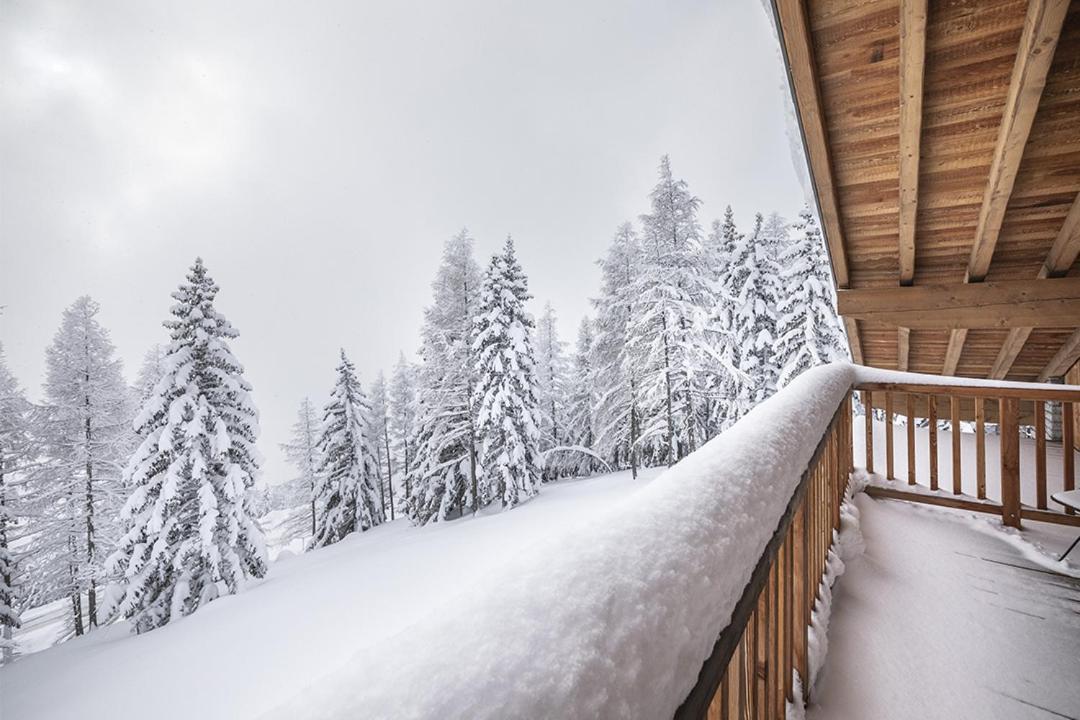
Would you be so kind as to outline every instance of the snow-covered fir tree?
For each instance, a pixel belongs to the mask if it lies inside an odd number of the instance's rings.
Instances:
[[[394,474],[390,443],[389,420],[389,399],[387,382],[384,373],[380,371],[371,387],[371,397],[370,432],[376,455],[377,478],[379,483],[379,495],[383,516],[389,519],[395,518],[394,495]]]
[[[666,461],[670,464],[694,450],[700,442],[698,405],[709,381],[708,316],[714,305],[711,281],[711,269],[702,241],[697,216],[700,200],[691,194],[685,181],[673,178],[668,157],[661,158],[658,181],[650,196],[653,211],[641,217],[644,232],[642,268],[636,279],[632,314],[630,320],[630,349],[640,373],[640,401],[647,421],[642,428],[643,436],[660,436],[665,446]]]
[[[476,390],[477,428],[482,445],[482,454],[487,500],[501,500],[503,507],[512,507],[537,492],[540,479],[539,435],[534,356],[531,340],[533,321],[524,308],[529,297],[527,279],[517,259],[512,241],[508,236],[502,253],[493,257],[484,278],[473,344],[478,382]]]
[[[604,258],[599,261],[602,277],[600,296],[593,300],[595,313],[591,363],[596,379],[596,399],[593,409],[595,436],[595,449],[615,467],[630,467],[635,477],[642,453],[649,455],[647,444],[640,443],[639,371],[629,350],[629,331],[633,308],[634,290],[641,263],[642,252],[639,238],[630,223],[624,223],[618,228]]]
[[[597,471],[604,465],[591,453],[595,453],[596,435],[594,413],[598,398],[596,374],[593,367],[594,355],[594,336],[593,323],[589,317],[584,317],[579,326],[576,345],[571,360],[567,386],[567,413],[566,444],[570,449],[548,460],[548,464],[562,469],[564,474],[587,475]]]
[[[550,303],[546,303],[542,314],[537,321],[535,351],[537,360],[536,365],[537,396],[540,421],[540,448],[545,451],[565,443],[567,436],[567,409],[566,405],[568,385],[565,343],[559,338],[556,313]]]
[[[776,348],[777,364],[780,368],[779,385],[784,386],[804,371],[816,365],[847,359],[848,353],[844,336],[836,310],[834,290],[821,233],[809,209],[804,206],[794,227],[795,234],[781,258],[780,267],[783,295],[778,308],[778,334]]]
[[[318,515],[314,543],[318,548],[337,542],[352,532],[368,530],[384,520],[378,493],[378,473],[374,440],[369,423],[371,408],[357,378],[354,367],[342,349],[335,384],[324,410],[322,431],[319,442],[321,463],[318,474],[319,482],[316,490]]]
[[[788,228],[784,220],[774,213],[766,222],[758,215],[755,221],[754,233],[750,236],[748,252],[743,256],[743,264],[738,268],[744,279],[735,296],[735,323],[736,341],[741,350],[739,368],[748,375],[747,410],[775,393],[779,376],[776,351],[777,333],[777,315],[780,291],[779,281],[780,269],[777,256],[778,249],[787,245]]]
[[[714,340],[713,351],[718,359],[719,371],[711,377],[703,420],[706,436],[711,437],[732,424],[740,417],[748,393],[744,375],[736,371],[740,365],[742,349],[737,342],[735,300],[749,270],[745,262],[749,249],[744,237],[737,229],[730,204],[725,210],[723,221],[714,221],[708,244],[710,260],[713,267],[714,307],[711,318],[715,333],[711,336]]]
[[[316,531],[316,491],[319,481],[319,469],[321,459],[318,448],[320,433],[320,420],[316,408],[309,398],[304,398],[297,412],[296,420],[292,427],[292,435],[289,441],[281,446],[286,458],[296,469],[298,474],[290,483],[295,486],[294,498],[302,498],[310,507],[310,535],[314,538]]]
[[[410,469],[412,458],[410,440],[413,434],[416,409],[415,369],[407,362],[403,353],[399,353],[399,357],[390,381],[389,396],[389,426],[393,461],[404,484],[401,498],[407,501],[411,494]]]
[[[444,245],[442,261],[432,285],[434,298],[432,304],[425,310],[420,353],[422,360],[417,379],[417,406],[411,445],[415,449],[409,470],[410,493],[405,507],[412,522],[419,524],[451,518],[471,507],[475,510],[479,505],[480,482],[476,438],[476,414],[472,403],[475,384],[475,367],[471,342],[472,328],[478,305],[482,272],[473,257],[473,239],[463,230]]]
[[[98,321],[99,305],[84,295],[64,311],[60,327],[46,353],[45,405],[34,428],[43,456],[31,478],[32,524],[30,553],[35,556],[35,582],[46,597],[57,591],[70,600],[69,632],[80,635],[99,624],[98,589],[104,575],[104,561],[116,542],[115,519],[122,504],[120,474],[132,446],[130,394],[108,333]]]
[[[268,566],[262,533],[253,516],[250,494],[260,472],[260,457],[255,445],[259,432],[258,415],[240,364],[228,345],[239,334],[213,304],[219,289],[199,257],[173,297],[176,301],[165,324],[171,335],[160,382],[135,418],[134,426],[143,439],[124,472],[124,480],[131,493],[120,515],[127,529],[107,564],[117,581],[109,590],[115,611],[131,619],[137,632],[144,632],[191,613],[222,594],[238,592],[250,577],[263,577]]]
[[[14,505],[18,498],[15,492],[16,475],[26,459],[28,442],[28,416],[31,408],[14,376],[7,367],[2,345],[0,345],[0,666],[11,662],[16,652],[14,632],[20,625],[19,605],[16,594],[16,567],[11,545],[15,519]]]
[[[136,404],[144,403],[153,393],[157,383],[163,375],[164,360],[166,355],[165,349],[162,345],[155,343],[145,353],[133,387]]]

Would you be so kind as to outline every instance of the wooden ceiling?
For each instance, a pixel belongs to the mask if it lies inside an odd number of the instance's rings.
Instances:
[[[793,0],[773,0],[790,79],[853,356],[866,365],[939,374],[1031,380],[1062,376],[1080,356],[1080,0]]]

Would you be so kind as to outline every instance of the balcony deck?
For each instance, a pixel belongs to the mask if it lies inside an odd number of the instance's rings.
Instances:
[[[1076,528],[1026,521],[1023,533],[1004,534],[997,519],[962,511],[926,507],[893,500],[877,500],[863,494],[857,496],[865,553],[851,561],[834,589],[828,653],[807,716],[811,720],[936,717],[975,718],[1074,718],[1080,715],[1080,686],[1077,682],[1076,662],[1080,649],[1080,562],[1068,568],[1052,561],[1075,537]],[[1050,555],[1040,562],[1037,546]]]

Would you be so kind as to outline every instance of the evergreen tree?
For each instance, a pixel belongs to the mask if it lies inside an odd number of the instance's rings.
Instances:
[[[166,355],[165,350],[160,344],[155,343],[146,351],[133,388],[136,404],[143,404],[153,393],[157,383],[163,375],[164,360]]]
[[[352,532],[365,531],[382,522],[383,518],[377,490],[377,462],[369,420],[371,409],[356,376],[354,367],[342,350],[335,386],[324,410],[323,426],[318,448],[322,459],[318,474],[320,482],[316,491],[319,514],[314,544],[321,547],[337,542]]]
[[[580,449],[564,453],[562,457],[549,460],[549,464],[555,462],[569,474],[592,474],[602,466],[595,457],[581,451],[594,451],[596,442],[594,410],[597,404],[597,377],[593,368],[594,350],[594,339],[593,322],[585,316],[580,323],[567,389],[568,402],[566,436],[568,445]]]
[[[775,392],[779,375],[776,352],[780,268],[777,259],[777,248],[786,246],[788,231],[786,223],[775,213],[765,222],[759,214],[756,219],[754,232],[749,241],[749,247],[738,270],[744,279],[735,299],[735,337],[741,350],[739,367],[750,377],[746,395],[748,409],[768,398]]]
[[[410,439],[414,432],[414,422],[416,410],[415,370],[406,360],[401,352],[391,379],[389,394],[389,403],[391,443],[393,454],[397,459],[397,466],[404,483],[403,499],[407,500],[411,496],[410,469],[411,462]]]
[[[370,423],[372,443],[375,447],[377,474],[379,482],[379,495],[383,516],[391,519],[395,516],[392,457],[390,445],[388,388],[384,373],[380,371],[371,389],[371,412]]]
[[[565,344],[559,339],[556,315],[550,303],[546,303],[544,310],[537,324],[536,343],[537,362],[536,367],[537,390],[540,424],[540,446],[543,451],[562,445],[566,440],[567,421],[565,404],[567,395],[567,369],[565,351]]]
[[[35,577],[47,594],[58,591],[71,600],[69,630],[78,636],[99,624],[98,587],[104,573],[103,560],[115,545],[115,518],[122,503],[120,477],[124,461],[131,448],[129,392],[107,331],[98,322],[99,307],[91,298],[83,296],[63,312],[61,325],[46,353],[45,407],[35,428],[44,455],[30,479],[34,506],[31,553],[37,557]]]
[[[596,378],[594,414],[596,450],[616,467],[631,467],[635,478],[642,449],[640,441],[639,371],[629,350],[630,321],[633,314],[633,295],[642,262],[642,252],[639,239],[630,223],[624,223],[619,227],[605,256],[599,263],[602,274],[601,296],[592,301],[596,312],[591,362]]]
[[[16,567],[10,543],[12,539],[10,529],[14,527],[15,520],[14,503],[19,499],[14,490],[16,474],[24,463],[28,444],[28,416],[31,407],[25,398],[14,375],[7,368],[2,345],[0,345],[0,666],[9,663],[14,657],[16,649],[14,630],[20,627],[20,621],[16,591]]]
[[[508,237],[502,253],[493,257],[485,275],[473,342],[478,380],[476,396],[478,434],[481,440],[488,500],[501,499],[503,507],[511,507],[537,493],[540,479],[535,364],[530,337],[534,323],[525,310],[525,303],[529,298],[526,277],[516,257],[512,240]]]
[[[292,483],[298,487],[297,496],[302,497],[310,504],[310,534],[314,538],[316,531],[316,490],[319,484],[319,468],[321,461],[318,446],[320,431],[316,408],[309,398],[304,398],[299,408],[296,421],[292,427],[292,439],[281,446],[288,460],[298,470],[298,475]]]
[[[804,207],[795,226],[796,236],[781,257],[781,285],[784,293],[778,309],[778,335],[776,348],[777,364],[780,368],[779,383],[782,387],[810,367],[847,358],[846,344],[836,309],[833,286],[823,240],[809,208]]]
[[[695,449],[700,439],[697,405],[708,383],[708,313],[714,306],[710,277],[711,271],[696,216],[701,201],[690,194],[685,181],[673,179],[668,157],[661,158],[658,183],[651,194],[652,212],[641,217],[644,230],[644,261],[636,282],[630,329],[630,348],[641,375],[641,401],[648,421],[643,428],[643,436],[661,436],[665,449],[665,460],[670,464]]]
[[[160,382],[133,422],[143,440],[129,462],[123,479],[132,492],[120,515],[128,529],[107,564],[118,580],[110,593],[116,611],[132,619],[137,632],[152,630],[179,616],[185,616],[224,593],[238,593],[249,577],[263,577],[268,563],[261,530],[254,519],[250,495],[260,471],[256,440],[259,433],[258,414],[250,396],[251,388],[228,344],[239,334],[213,304],[219,290],[199,257],[176,293],[171,318],[164,323],[171,336]]]
[[[471,344],[472,325],[477,311],[482,274],[473,256],[473,239],[464,230],[448,241],[444,248],[442,262],[432,285],[434,297],[432,305],[425,310],[421,349],[422,362],[417,379],[417,408],[411,445],[416,450],[409,469],[410,492],[406,507],[412,522],[419,524],[451,518],[471,506],[475,512],[481,502],[476,440],[476,414],[472,404],[475,385],[475,366]]]

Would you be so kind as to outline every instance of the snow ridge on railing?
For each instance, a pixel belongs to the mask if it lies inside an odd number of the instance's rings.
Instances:
[[[433,607],[429,616],[398,635],[363,651],[281,708],[270,717],[506,718],[511,717],[671,717],[690,691],[758,563],[837,408],[857,377],[853,365],[835,364],[809,370],[726,431],[648,485],[588,522],[534,547],[472,589]]]

